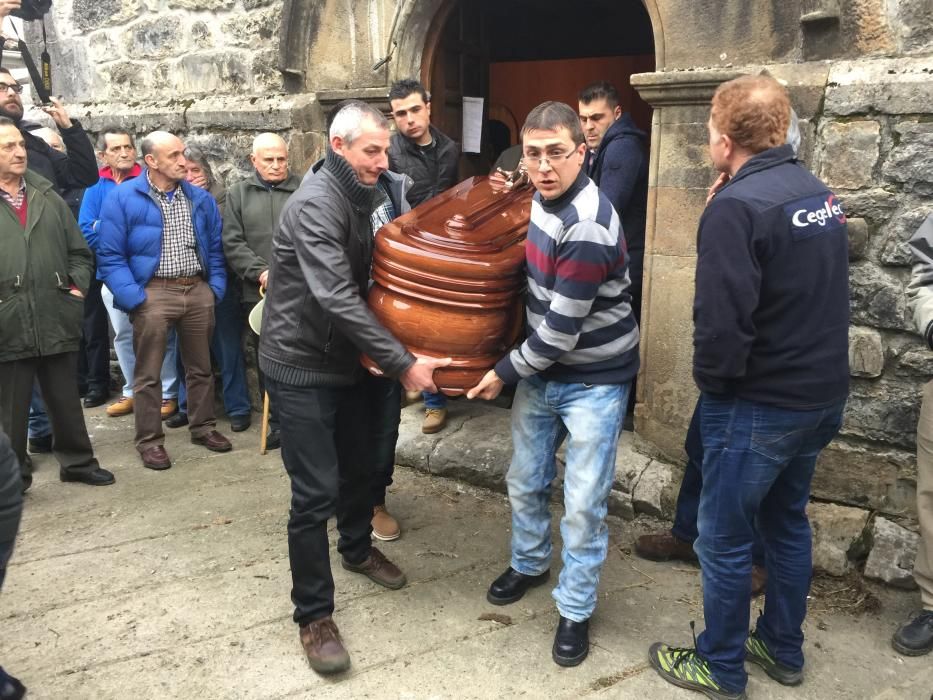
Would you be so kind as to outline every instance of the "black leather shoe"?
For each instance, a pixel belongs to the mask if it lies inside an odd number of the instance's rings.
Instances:
[[[251,416],[247,414],[248,415],[231,416],[229,417],[231,429],[234,432],[241,432],[250,428],[251,424]]]
[[[589,620],[581,622],[575,622],[561,616],[556,631],[552,652],[552,658],[556,664],[567,667],[579,665],[588,655],[589,646],[588,629]]]
[[[97,388],[91,388],[85,395],[83,402],[84,408],[92,408],[105,404],[109,398],[108,392]]]
[[[93,486],[100,486],[113,484],[115,481],[114,475],[110,472],[99,467],[91,471],[69,472],[64,469],[60,470],[60,480],[63,482],[78,482]]]
[[[921,656],[933,651],[933,610],[922,610],[909,621],[903,624],[895,633],[892,639],[892,645],[895,650],[904,655],[911,656]]]
[[[266,442],[266,450],[275,450],[281,447],[280,435],[280,431],[274,430],[269,432]]]
[[[165,421],[164,424],[169,428],[179,428],[188,425],[189,421],[187,413],[179,411]]]
[[[28,439],[28,448],[30,453],[50,453],[52,450],[52,434],[49,435]]]
[[[549,578],[549,570],[537,576],[530,576],[522,574],[510,567],[492,583],[487,593],[487,601],[495,605],[505,605],[513,603],[522,598],[528,589],[545,583]]]

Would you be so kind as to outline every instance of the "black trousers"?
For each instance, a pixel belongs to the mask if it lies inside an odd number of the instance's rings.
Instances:
[[[77,376],[80,389],[97,389],[109,394],[110,386],[110,345],[108,315],[101,296],[102,282],[94,278],[91,283],[84,304],[83,334],[79,351]]]
[[[76,382],[77,352],[69,352],[49,356],[35,357],[0,363],[0,421],[6,430],[24,475],[31,475],[31,466],[26,457],[28,419],[33,383],[37,379],[44,399],[53,434],[52,450],[62,469],[69,472],[93,471],[99,467],[88,434]]]
[[[289,555],[293,582],[292,599],[295,606],[294,619],[300,626],[327,616],[334,611],[334,584],[330,565],[327,520],[336,514],[338,534],[338,552],[350,563],[361,563],[370,554],[372,506],[369,485],[370,468],[363,458],[364,441],[360,439],[363,393],[359,384],[343,387],[298,387],[278,382],[266,377],[266,387],[279,408],[282,459],[290,478],[292,494],[288,526]]]
[[[253,332],[249,325],[248,321],[249,313],[255,305],[254,303],[243,303],[241,307],[243,315],[243,324],[250,336],[248,344],[252,346],[253,361],[256,368],[260,395],[260,406],[263,400],[264,396],[267,389],[265,376],[260,367],[259,360],[259,335]],[[280,420],[277,407],[275,402],[270,396],[269,426],[270,432],[280,431]]]
[[[377,377],[368,373],[363,381],[364,393],[364,409],[368,418],[368,431],[364,434],[367,447],[365,458],[371,469],[371,485],[372,505],[384,505],[387,487],[392,484],[395,464],[395,452],[398,439],[401,411],[401,386],[398,380],[385,377]]]

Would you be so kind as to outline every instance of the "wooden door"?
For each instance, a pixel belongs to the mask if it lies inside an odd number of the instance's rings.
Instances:
[[[433,124],[456,141],[462,142],[462,101],[464,96],[484,98],[484,123],[488,112],[489,86],[489,51],[488,36],[482,14],[482,2],[453,0],[441,7],[429,31],[422,67],[422,82],[431,94]],[[487,173],[490,166],[489,156],[462,154],[460,168],[462,177]]]

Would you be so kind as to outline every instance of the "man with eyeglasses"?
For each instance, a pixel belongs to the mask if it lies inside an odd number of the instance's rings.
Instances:
[[[6,68],[0,66],[0,114],[12,120],[25,139],[28,156],[28,169],[37,173],[51,182],[59,194],[70,189],[90,187],[98,181],[97,163],[92,143],[78,121],[70,118],[65,108],[59,100],[52,98],[51,105],[41,107],[55,122],[66,149],[64,153],[51,148],[46,142],[31,132],[40,128],[39,124],[23,120],[24,110],[21,95],[23,88]]]
[[[560,616],[551,655],[559,666],[574,666],[584,661],[589,649],[588,622],[596,607],[598,578],[608,550],[607,503],[615,472],[616,450],[632,382],[639,367],[639,330],[632,311],[627,253],[618,214],[583,169],[586,143],[577,114],[565,103],[545,102],[530,113],[522,129],[523,160],[535,189],[526,245],[528,288],[526,299],[527,339],[496,364],[466,396],[493,400],[506,384],[517,384],[512,411],[513,457],[506,477],[512,514],[511,565],[488,589],[487,601],[499,606],[519,601],[528,589],[548,581],[552,549],[548,506],[551,484],[557,475],[556,450],[567,441],[563,492],[565,512],[561,520],[563,570],[553,594]]]

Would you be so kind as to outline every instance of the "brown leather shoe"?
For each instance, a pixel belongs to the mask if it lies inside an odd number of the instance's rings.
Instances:
[[[753,564],[751,578],[751,593],[753,597],[759,596],[765,592],[768,576],[767,571],[764,566],[754,565]]]
[[[211,431],[199,437],[191,436],[191,443],[203,446],[212,451],[219,452],[229,452],[233,447],[231,442],[216,430]]]
[[[447,418],[448,412],[446,408],[429,408],[425,410],[425,418],[422,425],[422,432],[425,434],[433,434],[442,431],[447,423]]]
[[[673,535],[669,530],[662,533],[643,535],[635,540],[635,551],[638,556],[654,561],[660,561],[679,560],[689,562],[697,562],[697,556],[693,549],[692,544]]]
[[[350,657],[340,638],[339,631],[331,616],[329,616],[299,627],[299,637],[309,663],[313,670],[319,673],[326,674],[337,673],[345,671],[350,667]]]
[[[341,560],[343,568],[349,571],[363,574],[374,582],[391,589],[401,589],[407,582],[406,577],[402,571],[385,557],[377,548],[372,547],[368,558],[359,564],[351,564],[345,559]]]
[[[169,457],[163,446],[157,445],[146,449],[141,452],[141,456],[144,467],[155,470],[164,470],[169,469],[172,465]]]

